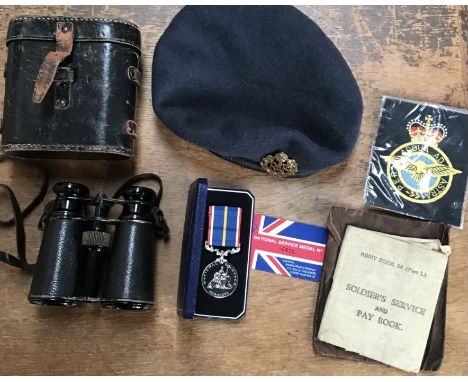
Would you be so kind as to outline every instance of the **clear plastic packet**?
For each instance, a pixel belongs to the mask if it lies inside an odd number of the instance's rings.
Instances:
[[[363,201],[368,205],[427,220],[443,222],[455,227],[463,228],[463,209],[466,189],[468,169],[468,110],[457,109],[428,103],[383,96],[377,135],[372,150]]]

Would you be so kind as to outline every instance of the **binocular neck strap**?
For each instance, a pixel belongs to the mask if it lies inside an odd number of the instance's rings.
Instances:
[[[42,178],[42,183],[39,192],[24,210],[21,211],[22,218],[24,219],[41,204],[45,197],[47,193],[49,185],[49,175],[45,170],[41,169],[43,171]],[[0,220],[0,227],[10,227],[15,225],[15,219],[14,217],[7,220]],[[5,187],[9,187],[6,184]]]
[[[0,227],[5,227],[16,226],[17,257],[3,251],[0,251],[0,261],[7,264],[24,270],[27,272],[32,272],[34,265],[27,263],[25,245],[25,233],[23,220],[43,201],[47,193],[49,181],[49,176],[45,170],[41,169],[43,172],[43,180],[40,190],[38,194],[25,209],[21,211],[18,201],[12,189],[8,186],[4,184],[0,184],[0,189],[6,192],[12,206],[13,212],[13,218],[6,220],[0,220]]]
[[[8,221],[12,220],[16,227],[16,233],[17,249],[18,257],[16,257],[3,251],[0,251],[0,261],[15,267],[20,268],[26,271],[32,271],[33,265],[28,263],[26,258],[25,247],[25,234],[23,220],[23,216],[17,200],[15,195],[11,188],[4,184],[0,184],[0,189],[3,189],[7,194],[10,200],[13,210],[14,214],[14,218]]]
[[[138,182],[151,180],[156,182],[159,186],[159,190],[156,195],[156,200],[155,223],[156,233],[157,237],[166,241],[169,240],[169,228],[168,226],[162,210],[158,209],[163,195],[163,187],[162,180],[159,175],[152,173],[144,173],[132,177],[122,184],[112,197],[115,198],[119,198],[125,188],[133,185]]]
[[[124,189],[137,183],[143,181],[152,180],[156,182],[159,186],[159,191],[157,192],[156,203],[158,207],[163,195],[163,186],[161,178],[157,174],[151,173],[143,173],[130,178],[121,185],[118,190],[114,193],[113,198],[119,198],[121,195]]]

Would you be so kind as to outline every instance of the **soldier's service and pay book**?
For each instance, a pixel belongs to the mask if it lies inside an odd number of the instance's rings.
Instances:
[[[410,372],[419,372],[422,361],[437,301],[447,264],[450,247],[441,245],[439,240],[400,237],[363,229],[348,225],[338,259],[332,286],[326,305],[318,336],[320,340],[343,348],[347,350]]]

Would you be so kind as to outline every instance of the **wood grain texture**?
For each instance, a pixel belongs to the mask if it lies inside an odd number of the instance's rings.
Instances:
[[[251,274],[247,315],[238,322],[207,320],[183,320],[176,315],[176,300],[182,231],[189,184],[197,177],[207,177],[213,185],[250,189],[256,197],[256,212],[323,225],[331,205],[363,208],[362,198],[371,145],[375,134],[382,94],[434,102],[459,107],[468,107],[468,8],[436,6],[304,6],[298,7],[317,23],[340,49],[355,74],[363,94],[365,108],[360,136],[354,152],[346,162],[307,178],[282,181],[229,163],[176,137],[157,120],[151,105],[151,67],[154,45],[180,7],[172,6],[80,6],[47,7],[12,6],[0,8],[0,68],[6,60],[5,38],[9,18],[20,15],[54,15],[116,17],[132,20],[141,26],[143,38],[143,75],[139,98],[137,156],[132,162],[89,162],[63,161],[46,163],[55,180],[72,180],[87,183],[95,193],[100,190],[110,192],[129,175],[145,171],[159,172],[166,184],[162,206],[172,231],[172,241],[158,246],[155,308],[148,312],[113,312],[90,305],[75,309],[37,307],[26,302],[31,277],[0,264],[0,339],[2,356],[0,374],[209,374],[270,374],[333,375],[404,374],[385,365],[369,364],[315,355],[312,348],[312,321],[318,284],[254,271]],[[442,367],[436,374],[468,374],[468,288],[467,231],[451,230],[453,253],[450,258],[445,357]],[[23,206],[33,197],[40,184],[37,171],[26,163],[6,161],[0,164],[0,180],[14,187]],[[41,212],[37,210],[26,222],[28,258],[35,260],[41,240],[36,224]],[[14,252],[14,230],[1,230],[1,249]],[[0,216],[5,217],[12,212],[2,207]],[[4,78],[0,75],[0,89],[4,89]],[[2,195],[1,205],[8,205]]]

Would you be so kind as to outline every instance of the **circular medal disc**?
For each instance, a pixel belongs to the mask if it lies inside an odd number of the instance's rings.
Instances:
[[[236,270],[230,263],[226,262],[224,264],[214,261],[206,266],[201,277],[201,283],[206,293],[216,298],[224,298],[230,296],[236,290],[238,283],[238,275]]]

